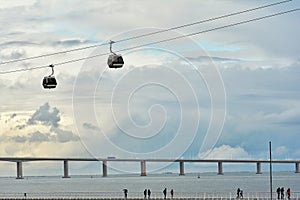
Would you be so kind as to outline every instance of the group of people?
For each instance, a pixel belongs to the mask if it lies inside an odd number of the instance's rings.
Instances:
[[[151,190],[149,189],[145,189],[144,192],[144,199],[146,199],[147,197],[148,194],[148,198],[149,200],[151,196]]]
[[[284,187],[278,187],[276,191],[277,193],[277,199],[284,199],[284,191],[285,193]],[[291,190],[289,187],[286,192],[288,200],[289,199],[290,199],[291,194]]]
[[[144,199],[147,199],[147,196],[149,200],[151,197],[151,190],[149,189],[145,189],[144,192]],[[127,199],[128,195],[128,189],[123,189],[125,199]],[[163,192],[164,198],[165,200],[167,197],[167,188],[164,188]],[[170,191],[171,198],[173,199],[174,195],[174,191],[172,188]]]
[[[239,187],[237,190],[237,198],[242,198],[243,200],[243,189],[242,191]]]
[[[151,193],[150,189],[145,189],[144,192],[144,199],[146,199],[147,197],[148,194],[148,199],[150,199],[151,195]],[[167,188],[164,188],[163,192],[164,198],[165,200],[167,197]],[[173,200],[174,194],[174,190],[172,189],[170,191],[171,197]]]
[[[167,189],[166,187],[163,191],[164,199],[168,198],[167,197]],[[174,194],[174,190],[172,189],[170,191],[171,197],[173,200]]]

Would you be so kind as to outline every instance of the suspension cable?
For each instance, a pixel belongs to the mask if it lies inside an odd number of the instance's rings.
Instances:
[[[251,12],[269,7],[286,3],[291,1],[293,0],[285,0],[283,1],[282,1],[265,5],[253,8],[224,15],[194,22],[193,23],[189,23],[178,26],[173,27],[161,30],[148,33],[126,38],[116,41],[115,42],[115,43],[119,43],[144,37],[157,34],[166,32],[178,29],[196,25],[203,23],[209,22],[238,15],[249,12]],[[94,48],[102,46],[109,44],[112,44],[109,42],[104,42],[104,43],[81,47],[68,50],[60,51],[52,53],[45,54],[34,56],[18,59],[8,61],[0,62],[0,66],[1,65],[18,62],[29,60],[46,57],[73,52],[78,51]]]
[[[297,9],[293,9],[264,16],[242,21],[236,23],[232,23],[227,25],[217,27],[205,30],[179,36],[162,40],[152,42],[132,47],[121,49],[115,52],[121,52],[139,48],[152,45],[171,41],[187,37],[189,37],[201,34],[210,32],[235,26],[245,24],[252,22],[261,20],[274,17],[276,16],[283,15],[289,13],[295,12],[300,10],[300,8],[295,8]],[[97,54],[92,56],[75,59],[67,61],[54,64],[56,66],[63,65],[80,61],[88,59],[90,59],[107,55],[111,54],[109,53],[104,53],[100,54]],[[19,69],[7,71],[0,72],[0,74],[7,74],[16,72],[27,71],[32,70],[45,68],[50,66],[37,66],[39,67],[35,67],[24,69]]]

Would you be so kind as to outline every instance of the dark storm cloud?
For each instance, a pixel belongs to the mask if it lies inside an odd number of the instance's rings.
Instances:
[[[54,107],[54,108],[51,109],[49,103],[46,103],[43,105],[37,110],[36,111],[28,121],[28,124],[31,125],[39,123],[41,123],[44,125],[49,125],[54,127],[58,127],[58,124],[60,120],[60,114],[58,109]]]

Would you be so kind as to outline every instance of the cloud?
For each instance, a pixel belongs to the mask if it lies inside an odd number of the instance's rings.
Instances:
[[[41,123],[45,125],[49,125],[51,126],[58,127],[58,124],[60,120],[60,114],[58,109],[54,107],[54,108],[51,109],[49,103],[46,103],[43,105],[37,110],[36,111],[28,121],[29,126],[30,125],[34,124]]]
[[[187,59],[191,61],[202,62],[212,62],[210,61],[219,62],[236,62],[241,61],[240,59],[232,58],[219,57],[213,56],[200,56],[196,57],[187,57]]]
[[[51,140],[53,140],[60,143],[65,143],[71,141],[78,141],[79,139],[72,131],[64,130],[57,128],[51,128],[51,130],[54,134],[55,132],[54,139]]]
[[[245,159],[250,158],[249,154],[243,148],[239,146],[234,147],[227,145],[223,145],[221,146],[213,148],[211,151],[201,153],[199,156],[200,158],[211,159]]]
[[[100,128],[90,123],[85,123],[87,122],[83,123],[83,127],[90,130],[95,131],[99,131],[100,129]]]
[[[282,156],[286,156],[288,152],[288,148],[285,146],[278,146],[274,151],[275,156],[281,157]]]

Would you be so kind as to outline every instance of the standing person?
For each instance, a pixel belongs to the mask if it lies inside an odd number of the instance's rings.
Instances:
[[[147,197],[147,189],[145,189],[144,192],[144,199],[148,198]]]
[[[166,199],[167,193],[167,189],[166,187],[163,191],[164,199]]]
[[[291,191],[291,189],[289,187],[287,190],[287,198],[290,199]]]
[[[281,193],[281,199],[284,199],[284,187],[282,187],[280,191]]]
[[[174,191],[175,190],[171,189],[170,193],[171,195],[172,200],[174,195]]]
[[[243,190],[240,190],[240,198],[244,199],[243,198]]]
[[[280,199],[280,194],[281,190],[279,186],[276,191],[277,193],[277,199]]]
[[[152,190],[148,189],[148,199],[150,199],[151,195],[151,191]]]
[[[123,189],[125,199],[127,199],[128,194],[128,190],[127,189]]]
[[[238,188],[237,191],[237,198],[241,197],[240,196],[240,188]]]

